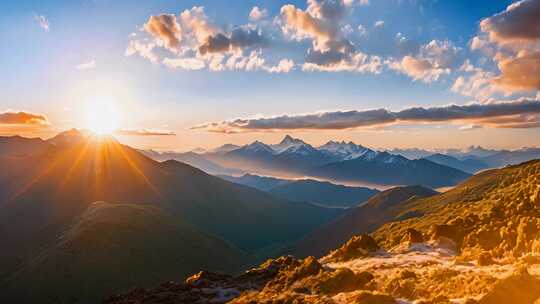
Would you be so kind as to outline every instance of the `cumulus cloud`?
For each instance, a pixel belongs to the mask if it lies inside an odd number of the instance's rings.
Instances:
[[[494,79],[494,83],[500,87],[508,91],[518,90],[519,91],[531,91],[540,90],[540,51],[531,53],[525,52],[521,52],[515,57],[499,61],[499,68],[501,72],[500,76]]]
[[[540,0],[522,0],[509,5],[506,10],[480,21],[480,34],[471,40],[471,50],[481,50],[490,55],[498,67],[500,73],[492,79],[493,84],[509,93],[524,91],[536,91],[540,89],[540,28],[537,23],[540,18]]]
[[[173,49],[177,48],[182,38],[182,34],[180,26],[177,22],[175,15],[169,14],[163,14],[158,16],[150,16],[148,22],[143,26],[146,31],[164,43],[167,48]]]
[[[540,38],[540,27],[538,26],[538,22],[540,15],[540,1],[536,0],[522,0],[508,6],[505,11],[485,19],[479,24],[482,31],[488,34],[491,41],[502,44],[524,41],[527,42],[533,41]]]
[[[213,24],[206,15],[203,7],[194,7],[189,10],[185,10],[178,15],[166,14],[151,16],[138,33],[132,34],[126,53],[127,56],[138,55],[147,59],[154,63],[161,63],[170,68],[186,70],[196,70],[207,69],[212,71],[235,70],[240,70],[276,72],[286,72],[293,69],[288,58],[280,58],[274,63],[267,62],[262,56],[261,50],[270,47],[270,39],[261,29],[254,25],[228,26],[220,27]],[[173,55],[166,55],[161,59],[164,48]],[[259,13],[264,13],[259,9]]]
[[[383,20],[379,20],[374,23],[374,27],[378,27],[379,28],[384,27],[385,22]]]
[[[309,0],[307,8],[303,10],[293,5],[286,5],[281,8],[281,16],[282,30],[286,37],[292,40],[301,40],[308,39],[312,41],[312,46],[307,51],[304,64],[302,64],[302,71],[318,71],[335,72],[339,71],[360,72],[373,72],[380,73],[381,67],[380,58],[376,56],[369,56],[357,50],[352,42],[346,37],[352,28],[347,24],[343,24],[344,18],[352,8],[355,2],[351,0]],[[366,5],[370,2],[360,1],[359,5]]]
[[[318,62],[310,63],[312,62],[307,62],[302,65],[302,70],[311,72],[315,71],[334,72],[349,72],[364,73],[379,74],[382,72],[384,65],[383,59],[381,57],[373,55],[368,55],[360,52],[356,52],[356,53],[346,60],[342,60],[333,64],[327,65],[323,65]]]
[[[266,9],[262,9],[257,6],[254,6],[250,12],[249,15],[249,19],[252,21],[258,21],[268,16],[268,12]]]
[[[115,131],[116,136],[117,135],[128,136],[175,136],[176,134],[175,132],[169,131],[158,130],[138,129],[122,129],[120,130]]]
[[[34,19],[38,24],[45,32],[49,32],[50,30],[50,25],[48,20],[43,15],[39,15],[35,14],[34,17]]]
[[[428,83],[438,80],[442,75],[449,74],[461,65],[459,55],[460,49],[447,40],[443,41],[433,40],[426,44],[421,46],[420,46],[418,54],[405,56],[400,60],[389,60],[389,68],[402,72],[415,80],[419,80]]]
[[[468,59],[465,62],[459,70],[463,73],[456,78],[451,88],[451,91],[463,95],[473,97],[479,101],[488,101],[495,93],[504,93],[492,84],[492,79],[494,79],[495,75],[494,73],[472,65]]]
[[[223,53],[231,51],[231,49],[237,49],[241,50],[247,48],[262,48],[267,46],[268,42],[267,38],[263,36],[262,32],[246,28],[235,28],[229,36],[219,33],[214,36],[208,36],[205,43],[199,47],[199,51],[202,55],[206,55],[208,53]]]
[[[96,67],[96,62],[95,60],[91,60],[91,61],[79,64],[75,67],[77,68],[75,69],[82,70],[92,69]]]
[[[158,56],[154,53],[154,49],[157,45],[155,43],[137,39],[136,39],[131,39],[125,53],[126,56],[130,56],[138,54],[140,56],[148,60],[153,63],[158,63]],[[132,37],[136,37],[134,34]]]
[[[5,112],[0,112],[0,124],[9,125],[48,125],[49,123],[46,117],[41,114],[37,114],[21,111],[16,112],[12,111]]]
[[[513,102],[505,102],[484,104],[454,105],[427,108],[419,107],[414,107],[398,111],[392,111],[385,109],[381,109],[358,111],[341,111],[292,116],[286,115],[274,117],[250,119],[238,119],[231,121],[208,123],[193,127],[193,129],[203,129],[210,132],[229,133],[282,130],[329,129],[373,128],[385,125],[403,123],[464,123],[469,124],[477,122],[496,127],[512,127],[517,122],[501,121],[497,123],[492,119],[519,116],[535,115],[540,113],[540,102],[535,100],[521,100]],[[519,126],[524,126],[522,121]],[[532,128],[535,124],[530,124]]]

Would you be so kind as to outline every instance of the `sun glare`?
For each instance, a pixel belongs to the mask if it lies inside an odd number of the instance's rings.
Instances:
[[[85,109],[85,128],[100,136],[106,135],[110,135],[120,127],[120,121],[121,117],[114,101],[109,98],[98,98],[87,102]]]

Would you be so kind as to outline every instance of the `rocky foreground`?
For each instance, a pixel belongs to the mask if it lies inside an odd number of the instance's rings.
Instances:
[[[529,304],[540,304],[540,161],[498,170],[500,174],[491,174],[477,188],[469,189],[466,199],[451,203],[443,194],[437,203],[433,199],[419,202],[413,209],[423,212],[423,216],[386,224],[370,235],[355,236],[341,247],[320,259],[309,257],[301,260],[286,256],[271,260],[236,277],[203,271],[182,282],[170,282],[154,289],[135,289],[126,294],[110,297],[106,304],[141,303],[330,303],[382,304],[400,303]]]

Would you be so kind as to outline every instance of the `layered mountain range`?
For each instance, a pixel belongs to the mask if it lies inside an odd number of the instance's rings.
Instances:
[[[451,190],[440,193],[426,187],[442,184],[441,180],[424,185],[400,186],[381,191],[363,187],[346,186],[313,179],[286,179],[249,175],[217,177],[166,156],[159,162],[111,137],[100,137],[71,129],[47,140],[12,137],[0,137],[0,237],[3,249],[0,255],[0,303],[95,303],[107,298],[109,303],[420,303],[533,303],[539,297],[531,290],[538,290],[540,268],[539,161],[533,161],[501,169],[485,170],[465,180]],[[280,163],[291,172],[316,172],[326,177],[341,171],[339,179],[361,179],[396,181],[396,176],[417,181],[449,173],[445,181],[458,184],[456,176],[466,178],[469,174],[426,159],[412,160],[396,154],[376,151],[350,143],[331,142],[322,147],[314,148],[297,139],[288,137],[277,146],[258,143],[198,155],[205,159],[215,158],[218,165],[227,168],[221,161],[233,155],[268,155],[257,165]],[[292,255],[269,260],[258,267],[251,268],[263,260],[282,254]]]
[[[252,187],[292,201],[301,201],[310,202],[329,207],[353,207],[362,203],[379,192],[378,190],[364,187],[355,187],[335,184],[323,181],[319,181],[311,179],[305,179],[291,180],[260,176],[249,174],[245,174],[239,177],[220,175],[220,177],[230,181]]]
[[[377,186],[382,189],[398,185],[421,185],[433,188],[453,186],[479,171],[515,164],[540,157],[540,148],[526,148],[515,150],[492,150],[474,146],[462,150],[452,149],[433,151],[418,149],[375,150],[350,142],[330,141],[323,145],[315,147],[301,140],[287,135],[278,144],[268,144],[258,141],[242,146],[228,144],[209,151],[201,151],[184,153],[145,151],[147,155],[157,160],[174,159],[188,163],[211,174],[240,176],[247,173],[296,179],[310,177],[335,183]]]
[[[515,166],[482,172],[449,191],[440,194],[423,187],[401,187],[379,193],[363,205],[349,210],[346,214],[320,229],[298,245],[304,252],[295,257],[285,256],[270,260],[237,276],[202,271],[182,281],[170,282],[151,289],[135,289],[128,293],[112,296],[105,302],[109,304],[140,303],[267,303],[384,304],[440,303],[493,304],[537,304],[540,299],[540,161],[536,160]],[[344,240],[329,250],[318,247]],[[318,255],[324,251],[321,258],[310,256],[299,258],[308,254]]]
[[[309,203],[291,201],[248,187],[229,182],[177,161],[157,162],[109,137],[97,137],[72,130],[45,141],[15,137],[2,139],[3,152],[0,158],[0,238],[4,249],[0,255],[0,283],[4,291],[0,296],[4,302],[35,303],[95,302],[107,294],[135,285],[150,286],[161,281],[181,277],[202,268],[234,272],[257,260],[256,255],[265,248],[283,246],[298,239],[340,214],[343,210],[325,208]],[[120,278],[136,263],[143,263],[144,267],[128,283]],[[71,286],[68,293],[60,286]],[[215,260],[226,256],[222,263]]]

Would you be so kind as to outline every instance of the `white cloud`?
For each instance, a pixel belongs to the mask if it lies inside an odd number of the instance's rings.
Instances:
[[[415,80],[419,80],[428,83],[438,80],[442,75],[449,74],[460,65],[458,53],[460,52],[460,48],[456,47],[449,41],[443,41],[433,40],[427,44],[420,47],[419,53],[413,56],[409,55],[405,56],[400,60],[389,60],[389,68],[402,72]]]
[[[383,20],[379,20],[374,23],[374,27],[379,27],[377,28],[384,27],[385,23]]]
[[[254,6],[250,12],[249,15],[249,19],[252,21],[258,21],[263,19],[267,17],[268,16],[268,12],[266,9],[262,9],[257,6]]]
[[[140,32],[132,34],[130,41],[125,53],[127,56],[138,55],[149,60],[154,63],[160,63],[170,68],[186,70],[196,70],[207,69],[213,71],[235,70],[277,72],[283,73],[292,70],[291,61],[280,59],[273,65],[262,58],[262,49],[269,47],[270,39],[262,30],[254,25],[245,25],[233,27],[228,26],[220,27],[213,24],[206,15],[203,7],[194,7],[190,10],[185,10],[178,15],[164,14],[149,17],[148,21],[142,27]],[[160,59],[164,51],[170,54]]]
[[[540,29],[538,21],[540,17],[540,0],[523,0],[511,4],[504,11],[484,19],[480,23],[480,34],[471,40],[471,50],[479,50],[487,54],[497,65],[499,73],[492,79],[492,83],[508,94],[519,92],[537,92],[540,88]]]
[[[43,15],[39,15],[35,14],[34,17],[35,20],[38,24],[44,31],[49,32],[50,30],[50,25],[48,20]]]

